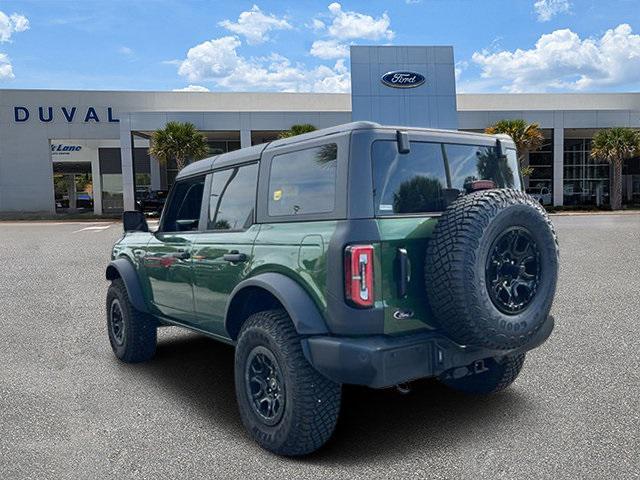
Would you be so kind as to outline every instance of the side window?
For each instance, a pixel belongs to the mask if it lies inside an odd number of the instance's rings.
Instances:
[[[498,159],[496,147],[448,144],[444,146],[451,176],[451,187],[463,193],[469,191],[471,182],[478,180],[492,180],[497,188],[513,188],[520,189],[517,162],[513,157],[512,150],[507,150],[506,156]]]
[[[248,228],[253,222],[257,184],[258,164],[252,164],[230,169],[214,172],[212,181],[211,194],[209,201],[208,230],[242,230]]]
[[[449,199],[449,190],[447,190],[447,178],[442,153],[441,143],[411,142],[410,152],[406,154],[399,154],[396,141],[379,140],[374,142],[372,148],[372,155],[375,209],[377,215],[386,215],[437,212],[444,210]]]
[[[336,176],[337,164],[337,147],[335,143],[278,155],[273,157],[270,170],[269,185],[268,214],[272,216],[281,216],[326,213],[334,211],[335,205]]]
[[[178,181],[174,186],[170,201],[163,223],[162,231],[166,232],[183,231],[193,231],[198,229],[204,186],[205,176]]]

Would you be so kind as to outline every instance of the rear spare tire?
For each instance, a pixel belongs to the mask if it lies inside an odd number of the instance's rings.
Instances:
[[[537,332],[548,317],[556,289],[558,270],[558,246],[555,232],[547,214],[537,201],[523,192],[509,189],[479,191],[462,197],[451,204],[439,220],[427,248],[425,272],[427,295],[435,319],[452,340],[464,345],[472,345],[495,349],[512,349],[523,345]]]

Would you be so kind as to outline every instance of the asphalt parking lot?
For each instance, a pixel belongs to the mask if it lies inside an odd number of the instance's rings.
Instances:
[[[351,387],[346,389],[338,430],[326,448],[306,459],[281,459],[262,450],[244,433],[236,408],[233,385],[233,349],[206,338],[172,328],[160,329],[157,357],[145,365],[124,365],[113,357],[105,334],[104,302],[107,286],[103,272],[112,244],[121,233],[119,224],[55,223],[0,223],[0,320],[2,328],[0,355],[0,478],[34,478],[334,478],[639,478],[640,458],[640,215],[554,216],[561,244],[561,276],[555,306],[556,330],[548,342],[528,356],[523,372],[512,388],[489,398],[468,398],[448,391],[432,381],[419,382],[410,395]]]

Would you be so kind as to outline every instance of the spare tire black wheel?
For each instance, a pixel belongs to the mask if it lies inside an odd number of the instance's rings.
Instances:
[[[464,345],[472,345],[495,349],[512,349],[524,345],[539,329],[549,315],[556,288],[559,256],[556,234],[547,213],[536,200],[522,191],[507,189],[484,190],[463,196],[451,204],[439,219],[427,248],[425,272],[427,296],[436,321],[452,340]]]

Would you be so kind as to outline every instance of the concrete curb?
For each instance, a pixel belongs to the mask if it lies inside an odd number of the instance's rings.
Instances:
[[[633,211],[592,211],[561,212],[557,212],[549,213],[550,216],[578,216],[601,215],[610,215],[614,216],[631,215],[640,215],[640,210],[635,210]]]

